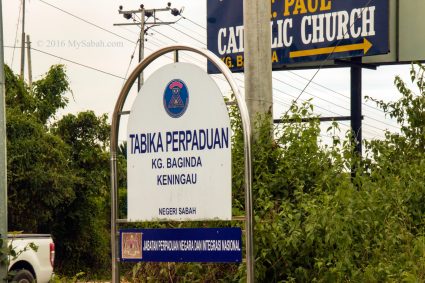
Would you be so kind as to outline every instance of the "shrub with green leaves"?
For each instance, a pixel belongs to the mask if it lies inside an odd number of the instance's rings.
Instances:
[[[386,113],[402,125],[400,134],[387,132],[383,140],[365,141],[365,156],[362,161],[353,152],[350,132],[342,142],[338,137],[338,124],[333,122],[327,131],[334,136],[332,144],[324,146],[320,141],[320,121],[313,114],[313,107],[310,101],[298,106],[294,104],[282,118],[284,123],[274,128],[270,125],[268,117],[259,117],[255,124],[257,133],[253,145],[253,186],[255,225],[255,272],[257,282],[425,282],[425,122],[424,66],[412,65],[411,77],[420,92],[415,94],[398,76],[394,82],[402,97],[396,102],[375,101]],[[135,265],[131,277],[133,281],[148,282],[160,281],[179,282],[245,282],[245,266],[206,264],[149,263]],[[237,109],[233,107],[230,112],[233,131],[233,215],[243,215],[244,205],[243,137]],[[356,174],[352,177],[350,170],[355,163],[357,167]],[[312,118],[306,123],[301,122],[301,118]],[[243,225],[238,223],[227,223],[227,225]],[[201,226],[195,223],[190,226]]]

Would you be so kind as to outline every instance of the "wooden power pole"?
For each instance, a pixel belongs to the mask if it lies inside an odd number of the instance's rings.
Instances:
[[[31,47],[30,36],[28,35],[26,35],[27,45],[27,49],[28,67],[28,82],[31,90],[32,84],[32,70],[31,53]]]
[[[25,0],[23,0],[22,3],[22,25],[21,44],[21,62],[20,75],[22,80],[24,80],[24,75],[25,57]]]

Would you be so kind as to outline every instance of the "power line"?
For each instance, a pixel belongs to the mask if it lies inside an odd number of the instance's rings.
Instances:
[[[188,34],[183,31],[180,30],[173,26],[170,26],[170,27],[179,32],[191,38],[204,46],[207,44],[203,42],[192,36]],[[162,22],[162,21],[158,19],[158,20]]]
[[[342,115],[338,113],[328,109],[326,109],[320,106],[316,105],[315,107],[323,110],[330,113],[337,115]],[[272,89],[288,96],[294,97],[296,97],[290,94],[275,88]],[[375,126],[365,123],[363,124],[366,125],[370,127],[374,128],[381,131],[382,129],[379,128]],[[292,101],[295,102],[296,102],[296,100]]]
[[[321,84],[315,82],[311,82],[314,84],[326,90],[336,94],[344,98],[345,99],[350,99],[350,98],[341,93],[334,90]],[[394,128],[399,129],[399,126],[394,125],[389,123],[382,120],[380,120],[371,116],[367,116],[367,118],[373,120],[377,122]],[[372,106],[364,102],[361,104],[367,107],[376,112],[385,113],[383,110]],[[308,79],[292,71],[288,71],[289,73],[294,75],[299,78],[301,78],[308,81]],[[321,98],[319,97],[321,96],[314,95],[310,93],[306,92],[304,93],[306,93],[315,97]],[[286,83],[284,83],[291,87],[296,88]],[[329,100],[322,99],[325,101],[329,102]],[[336,105],[340,108],[342,106]],[[337,104],[333,103],[331,103],[335,105]],[[298,82],[302,83],[299,81],[298,81]]]
[[[282,105],[283,106],[290,106],[290,103],[287,103],[283,100],[276,96],[274,96],[274,98],[278,104]],[[152,41],[148,41],[152,44],[156,46],[161,47],[161,44],[168,44],[163,41],[162,41],[157,38],[153,38],[154,40],[159,42],[159,43]],[[340,114],[326,109],[322,107],[318,106],[316,108],[324,110],[325,112],[329,112],[337,115],[341,115]],[[202,63],[200,60],[188,54],[184,54],[184,55]],[[376,137],[373,133],[365,129],[365,133],[368,133],[371,137]],[[289,94],[283,92],[278,89],[274,89],[275,91],[286,94],[287,95],[292,97],[296,97]],[[380,130],[382,130],[372,125],[365,123],[365,126],[367,126]],[[220,76],[216,75],[216,78],[222,80],[222,81],[226,81],[225,79]],[[331,103],[331,102],[316,96],[312,94],[309,95],[311,95],[322,100],[326,101]],[[350,126],[342,122],[339,123],[345,127],[349,127]],[[235,77],[236,81],[243,82],[243,80],[239,78]],[[341,106],[337,105],[336,106],[343,108],[345,108]],[[242,88],[243,88],[243,86],[237,85]],[[294,87],[294,88],[299,90],[298,88]],[[382,123],[381,121],[377,120],[377,121]],[[282,82],[286,84],[288,83],[284,82]]]
[[[134,49],[130,58],[130,60],[125,74],[124,79],[123,86],[125,82],[125,81],[127,78],[128,73],[131,66],[131,64],[134,58],[134,55],[136,51],[138,44],[140,40],[137,40],[136,45],[135,43]]]
[[[341,108],[346,109],[344,110],[349,110],[349,109],[343,106],[341,106],[337,104],[325,99],[309,93],[312,96],[329,103]],[[199,42],[201,42],[192,36],[187,34],[174,27],[173,28],[175,29],[189,37]],[[298,88],[294,87],[293,86],[286,83],[280,80],[275,77],[273,77],[273,79],[285,84],[296,89]],[[333,112],[334,114],[339,115],[338,113]],[[296,102],[298,98],[295,98],[295,100]],[[276,90],[278,89],[274,88],[272,89]],[[298,90],[302,90],[300,89],[298,89]],[[322,109],[324,109],[323,107]]]
[[[329,103],[337,107],[339,107],[345,110],[349,110],[348,108],[337,104],[333,102],[326,99],[320,97],[311,93],[306,92],[304,87],[304,89],[303,90],[293,86],[283,81],[276,77],[273,77],[274,80],[278,81],[287,85],[295,89],[299,90],[325,102]],[[395,126],[384,122],[379,120],[372,117],[367,117],[375,121],[386,125],[391,127],[395,127]],[[321,86],[328,90],[341,95],[345,98],[349,98],[329,88],[316,83],[314,83]],[[177,28],[173,27],[176,30],[195,40],[200,41],[188,34],[183,32]],[[374,108],[369,105],[365,104],[366,106],[370,107],[375,110],[379,110],[375,108]],[[307,80],[309,80],[299,75],[296,75],[302,77],[303,79]],[[184,17],[185,19],[189,20],[188,18]],[[194,24],[196,22],[190,21]],[[298,97],[294,100],[297,101]],[[337,113],[333,112],[334,113],[338,115]],[[326,110],[323,108],[322,108],[322,109]]]
[[[21,18],[21,12],[23,3],[22,0],[21,0],[21,4],[19,6],[18,21],[16,27],[15,35],[14,46],[16,46],[17,42],[17,35],[19,27],[19,25]],[[14,48],[12,53],[11,68],[13,65],[14,57],[16,48]]]
[[[338,105],[332,102],[309,93],[312,96],[322,100],[330,103],[338,107],[348,110],[348,108]],[[276,96],[273,97],[275,98],[277,103],[284,106],[288,106],[291,104],[285,102]],[[162,46],[160,44],[165,44],[167,44],[157,38],[154,39],[159,42],[161,43],[159,44],[151,41],[151,43],[157,46]],[[315,107],[324,111],[339,115],[338,113],[331,111],[319,106]],[[371,127],[381,131],[382,129],[376,127],[372,125],[365,123],[365,126]],[[383,123],[389,126],[394,126],[386,123],[370,117],[368,117],[375,120],[378,122]],[[365,132],[374,137],[376,137],[373,133],[365,129]],[[167,36],[162,34],[165,37],[173,41],[175,41],[175,40]],[[217,76],[215,77],[219,79],[225,81],[225,79],[220,77],[221,76]],[[285,93],[275,88],[274,90],[278,92],[286,94],[287,93]],[[342,122],[340,124],[346,127],[350,126]],[[185,33],[185,35],[193,39],[194,39],[193,36],[189,35]],[[240,78],[236,78],[238,81],[243,82]],[[193,56],[187,55],[188,56],[196,60]],[[280,81],[278,78],[272,78],[279,81]],[[289,84],[285,82],[281,82],[286,84],[289,85]],[[298,88],[291,86],[292,87],[299,90]],[[287,95],[291,96],[294,97],[294,96],[288,94]],[[176,28],[178,31],[181,31]]]
[[[348,108],[337,104],[333,102],[313,94],[309,93],[305,91],[306,87],[305,86],[304,90],[296,88],[302,92],[304,92],[310,95],[326,102],[332,104],[336,106],[344,109],[349,110]],[[350,99],[350,98],[344,95],[321,84],[314,82],[311,79],[311,82],[323,88],[341,96],[346,99]],[[383,110],[372,106],[364,102],[361,104],[365,106],[377,111],[384,112]],[[207,28],[203,27],[195,22],[186,17],[183,17],[183,18],[200,27],[204,29],[206,29]],[[396,126],[380,121],[371,117],[370,116],[371,119],[389,126],[397,128]],[[293,88],[295,88],[291,85],[278,79],[276,76],[273,76],[273,79],[285,84]],[[305,80],[310,81],[310,80],[292,71],[288,71],[291,73]],[[327,58],[325,61],[328,60]],[[308,82],[307,85],[308,87]]]
[[[341,108],[345,110],[349,110],[348,108],[337,104],[328,100],[322,98],[313,94],[306,92],[304,93],[306,93],[317,98],[318,99],[322,100],[335,106]],[[273,79],[290,87],[297,90],[301,90],[301,89],[294,86],[290,84],[285,82],[282,80],[275,77],[273,77]]]
[[[313,83],[342,96],[348,99],[350,98],[336,91],[317,83],[313,82],[314,78],[321,69],[325,61],[329,60],[330,56],[335,52],[331,52],[328,56],[322,63],[319,68],[310,80],[301,76],[297,74],[296,75],[308,81],[307,85],[302,89],[297,88],[281,80],[275,76],[272,78],[275,80],[285,84],[293,88],[302,91],[295,100],[294,102],[296,102],[302,94],[302,93],[306,93],[325,102],[329,103],[336,106],[346,110],[350,110],[348,108],[337,104],[333,102],[326,99],[320,97],[311,93],[305,92],[310,83]],[[398,128],[398,127],[377,119],[369,116],[368,118],[377,122],[391,127]],[[362,104],[374,110],[383,112],[382,110],[362,102]],[[207,28],[203,27],[195,22],[184,16],[185,19],[198,26],[204,29]],[[341,40],[335,45],[334,50],[340,44]],[[196,40],[193,36],[183,33],[186,35]],[[369,0],[366,6],[370,4],[372,0]],[[379,128],[369,125],[370,126],[379,129]],[[278,90],[274,88],[275,90],[280,91]],[[332,111],[333,113],[338,114]],[[291,73],[295,74],[294,72]]]
[[[204,37],[205,35],[206,34],[201,34],[198,32],[185,26],[180,23],[177,24],[179,25],[183,28],[184,28],[190,32],[196,34],[200,37]]]
[[[184,16],[182,16],[182,18],[187,20],[192,23],[201,28],[205,29],[207,28],[199,24]]]
[[[65,10],[58,7],[43,0],[37,0],[51,7],[64,13],[73,17],[90,25],[109,33],[127,41],[132,43],[136,43],[135,42],[118,34],[111,31],[98,25],[91,22],[80,17]]]
[[[64,10],[45,1],[39,0],[41,2],[54,8],[75,18],[88,24],[121,38],[127,41],[137,44],[137,42],[135,42],[118,34],[117,34],[89,21],[82,18]],[[83,64],[54,55],[37,49],[32,48],[32,49],[63,60],[85,67],[107,74],[111,75],[118,78],[123,79],[122,77],[100,70]],[[171,27],[183,34],[204,45],[204,43],[190,35],[174,27]],[[182,16],[182,17],[190,22],[195,25],[203,29],[207,29],[206,28],[186,17]],[[176,43],[177,41],[170,37],[156,30],[155,31],[159,34],[168,39]],[[309,81],[309,82],[301,93],[302,94],[308,86],[313,80],[315,76],[313,76]],[[318,98],[333,104],[335,104],[325,99]],[[187,55],[190,57],[194,58],[193,56]],[[321,68],[315,73],[317,74]],[[333,92],[337,93],[336,91],[330,90]],[[339,107],[344,108],[344,107],[337,105]],[[369,108],[371,106],[366,104]],[[315,97],[317,96],[310,94]],[[376,108],[371,107],[375,110]],[[314,84],[321,85],[316,83]],[[150,50],[150,48],[146,48]]]
[[[346,108],[348,107],[341,106],[335,103],[328,100],[324,99],[319,96],[314,95],[306,91],[305,92],[305,93],[322,100],[331,104],[349,111],[350,109]],[[368,118],[382,124],[392,127],[397,128],[397,127],[388,123],[369,116]],[[273,78],[280,82],[287,85],[292,88],[293,88],[297,90],[302,90],[289,84],[279,79],[275,78]],[[375,108],[374,108],[372,109],[377,109]]]
[[[346,99],[349,99],[349,97],[328,87],[322,84],[320,84],[316,82],[312,81],[311,83],[334,93],[341,96]],[[378,108],[372,106],[367,104],[368,103],[363,102],[362,105],[363,105],[370,108],[374,110],[376,110],[384,113],[384,111],[382,109]],[[293,71],[287,71],[290,73],[298,77],[308,81],[309,79],[300,75]]]
[[[310,93],[307,94],[310,94],[312,96],[329,103],[341,108],[348,110],[350,110],[349,109],[343,106],[339,105],[335,103]],[[273,75],[273,79],[285,84],[291,87],[296,88],[291,85],[280,80],[274,76]],[[185,33],[183,33],[187,36],[193,39],[198,41],[199,42],[197,39],[192,36]],[[180,32],[182,32],[176,28],[173,28]],[[189,19],[185,17],[185,19],[189,20]],[[297,89],[301,91],[303,90],[301,89]],[[195,22],[191,21],[189,21],[193,23]],[[305,88],[304,91],[305,93]],[[307,78],[306,80],[308,80]]]
[[[122,77],[121,76],[110,73],[106,71],[80,63],[57,55],[31,47],[31,50],[38,51],[36,52],[42,53],[46,55],[60,59],[80,66],[105,74],[121,79],[126,79]],[[3,46],[6,48],[18,48],[20,49],[22,47],[14,46]]]
[[[291,106],[291,103],[287,102],[279,97],[278,96],[274,96],[274,98],[277,103],[278,104],[282,106]],[[336,115],[342,115],[340,114],[327,109],[320,106],[316,106],[316,109],[320,109],[324,111],[325,112],[329,112]],[[280,90],[276,88],[273,88],[273,90],[291,97],[295,98],[295,96]],[[235,77],[235,80],[239,82],[243,83],[243,81],[241,78]],[[215,76],[219,79],[220,79],[224,81],[226,81],[226,80],[218,75]],[[344,122],[339,122],[343,125],[349,127],[348,125],[344,124]],[[238,84],[239,87],[243,89],[243,86],[242,86]],[[314,115],[323,115],[318,113],[317,113]],[[379,128],[374,127],[377,129]],[[366,124],[367,125],[369,126],[370,125]]]
[[[96,27],[102,30],[107,32],[124,39],[130,42],[137,44],[138,43],[131,40],[101,27],[100,26],[82,18],[51,4],[46,2],[47,1],[40,0],[39,1],[56,9],[73,17],[86,23]],[[190,35],[172,26],[170,26],[174,29],[187,36],[204,45],[206,44],[204,43]],[[178,42],[177,41],[170,37],[156,30],[155,30],[157,33],[174,42]],[[202,28],[205,28],[191,20],[186,17],[181,17],[196,25]],[[37,50],[33,48],[34,50],[38,51],[40,50]],[[75,62],[72,61],[73,63],[77,63]],[[122,77],[116,76],[120,78]],[[195,57],[190,56],[193,58]],[[67,60],[69,61],[72,62],[70,61],[72,60]],[[327,100],[322,99],[325,101]],[[148,46],[147,49],[149,49]],[[45,51],[40,51],[43,52]],[[57,55],[52,55],[55,56]]]
[[[311,79],[308,81],[306,85],[298,96],[296,100],[295,100],[296,102],[299,98],[305,91],[310,84],[311,83],[322,68],[324,66],[325,62],[329,60],[329,59],[334,53],[334,52],[338,46],[339,46],[343,39],[339,39],[333,49],[331,53],[323,60],[319,66],[319,67],[313,75]],[[367,4],[362,9],[362,13],[366,7],[373,1],[371,0],[369,0]],[[359,18],[356,18],[350,26],[350,28],[354,25]],[[346,34],[347,34],[349,29],[347,29],[344,34],[343,38],[344,38]]]

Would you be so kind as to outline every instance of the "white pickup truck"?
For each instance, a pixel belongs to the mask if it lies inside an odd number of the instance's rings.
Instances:
[[[46,234],[19,234],[17,235],[9,235],[9,244],[12,244],[13,248],[18,255],[16,258],[10,258],[9,268],[9,272],[13,271],[12,282],[23,283],[33,283],[31,282],[45,283],[49,282],[53,274],[53,270],[55,251],[55,247],[51,236]],[[31,248],[30,244],[36,245],[36,249]]]

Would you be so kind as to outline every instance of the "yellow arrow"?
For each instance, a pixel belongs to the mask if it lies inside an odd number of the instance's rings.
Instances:
[[[372,46],[371,42],[364,38],[364,39],[363,43],[353,44],[341,46],[312,49],[306,50],[294,51],[290,52],[290,58],[294,58],[301,57],[318,55],[329,54],[333,53],[346,52],[358,50],[364,50],[365,55]]]

